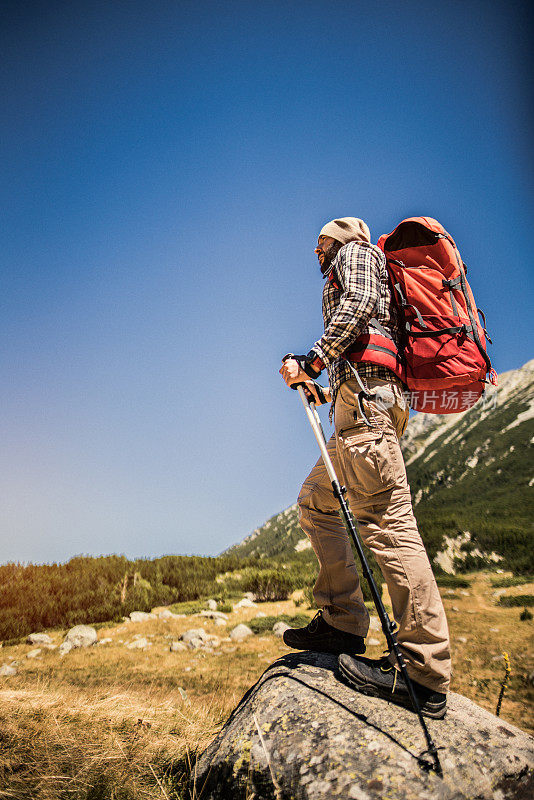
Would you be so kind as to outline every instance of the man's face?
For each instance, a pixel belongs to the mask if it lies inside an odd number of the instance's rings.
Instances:
[[[328,236],[320,235],[315,250],[319,261],[322,274],[324,275],[327,271],[342,245],[342,244],[333,238]]]

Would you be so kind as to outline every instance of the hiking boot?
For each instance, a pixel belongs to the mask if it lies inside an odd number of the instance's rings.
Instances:
[[[399,671],[384,657],[380,659],[354,658],[346,654],[341,654],[338,660],[338,665],[340,677],[356,690],[363,694],[382,698],[412,710],[413,708],[405,681]],[[416,682],[412,678],[412,684],[423,715],[430,718],[439,719],[444,718],[446,711],[446,694],[433,691]]]
[[[289,628],[283,634],[283,640],[286,645],[295,649],[331,653],[335,654],[348,653],[361,654],[365,652],[365,645],[364,638],[359,636],[342,631],[332,626],[325,621],[320,610],[306,627],[300,628]]]

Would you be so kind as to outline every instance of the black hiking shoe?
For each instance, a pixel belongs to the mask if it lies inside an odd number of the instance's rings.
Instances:
[[[286,645],[295,649],[337,654],[348,653],[361,654],[365,652],[365,638],[339,630],[327,623],[322,616],[322,611],[318,611],[315,616],[305,628],[289,628],[283,634],[283,640]]]
[[[363,694],[382,698],[412,710],[413,708],[405,682],[398,670],[393,667],[386,657],[380,659],[354,658],[346,654],[341,654],[338,660],[339,676],[353,688]],[[412,684],[423,715],[431,718],[440,719],[446,715],[446,694],[433,691],[412,680]]]

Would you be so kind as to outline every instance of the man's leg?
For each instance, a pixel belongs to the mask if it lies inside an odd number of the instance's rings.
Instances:
[[[333,494],[331,483],[322,460],[319,459],[304,483],[298,498],[300,526],[309,538],[320,565],[320,572],[314,588],[314,598],[318,608],[322,608],[325,621],[337,629],[363,637],[367,635],[369,624],[369,616],[365,606],[357,572],[347,532],[339,515],[339,505]],[[339,469],[336,451],[336,438],[334,434],[328,442],[328,451],[337,473]]]
[[[343,384],[336,400],[336,429],[338,462],[342,479],[348,488],[349,501],[363,540],[373,553],[381,569],[389,591],[395,620],[399,626],[397,637],[406,660],[409,675],[416,681],[434,692],[447,692],[450,676],[450,660],[448,627],[439,591],[414,517],[404,463],[398,441],[406,422],[408,410],[404,408],[400,388],[397,384],[370,378],[368,383],[372,392],[378,388],[384,397],[392,395],[394,403],[385,408],[382,402],[371,401],[366,405],[374,426],[366,425],[357,411],[355,396],[359,388],[355,380]]]

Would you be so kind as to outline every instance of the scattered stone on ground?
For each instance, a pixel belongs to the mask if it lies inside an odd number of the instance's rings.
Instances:
[[[456,641],[461,643],[464,644],[468,641],[466,637],[460,636],[461,637],[456,637]]]
[[[202,649],[208,648],[218,647],[221,639],[213,634],[209,634],[202,628],[197,629],[191,629],[185,632],[180,636],[180,640],[186,644],[191,649]]]
[[[255,618],[263,618],[267,616],[265,612],[259,611],[255,616]]]
[[[8,677],[13,676],[17,674],[17,670],[15,664],[3,664],[0,668],[0,677]]]
[[[138,611],[134,611],[130,613],[130,618],[131,622],[143,622],[147,621],[151,619],[157,619],[156,614],[146,612]]]
[[[73,646],[70,641],[65,640],[59,647],[58,650],[60,656],[62,657],[68,653],[73,649]]]
[[[217,619],[228,620],[228,615],[223,612],[221,612],[214,610],[206,610],[199,612],[199,616],[216,620]]]
[[[158,611],[156,615],[157,618],[165,622],[167,622],[172,619],[174,620],[186,618],[187,615],[183,614],[177,614],[170,611],[170,609],[165,608],[165,609]]]
[[[227,621],[224,619],[220,618],[216,618],[214,621],[214,623],[217,627],[218,626],[222,627],[227,625]]]
[[[379,617],[377,616],[370,616],[369,630],[374,631],[378,631],[382,630],[382,628]]]
[[[232,606],[234,611],[235,611],[241,608],[256,608],[256,605],[250,597],[245,597]]]
[[[112,643],[113,639],[110,637],[105,637],[104,639],[98,640],[96,644],[99,645],[104,645],[110,643]]]
[[[27,644],[39,645],[52,644],[52,638],[46,633],[42,632],[40,633],[33,633],[29,634],[26,640]]]
[[[207,632],[202,628],[195,629],[190,629],[181,634],[180,639],[186,643],[188,643],[195,639],[199,639],[204,642],[207,637]]]
[[[65,642],[69,642],[72,648],[87,647],[93,645],[97,640],[97,633],[93,626],[85,625],[77,625],[69,630],[65,637]]]
[[[218,606],[217,601],[213,599],[209,599],[207,602],[208,609],[212,611],[216,611]]]
[[[241,623],[236,626],[230,633],[230,639],[233,641],[241,641],[249,636],[254,635],[252,630],[245,624]]]
[[[282,637],[284,632],[291,628],[288,624],[282,621],[277,621],[273,626],[272,631],[276,637]]]
[[[417,756],[425,750],[426,744],[418,719],[410,710],[356,692],[336,679],[337,656],[306,652],[288,654],[274,662],[242,699],[219,734],[197,761],[195,772],[196,787],[202,786],[202,800],[225,800],[232,797],[254,797],[270,800],[283,797],[304,800],[332,800],[345,797],[361,800],[386,797],[390,800],[462,800],[475,797],[479,800],[523,800],[534,795],[534,740],[519,729],[479,707],[461,695],[450,693],[447,715],[443,720],[426,720],[438,747],[444,778],[421,768]]]
[[[180,641],[173,641],[170,645],[170,652],[175,652],[186,651],[187,647],[185,643]]]
[[[369,638],[366,640],[366,644],[369,646],[378,646],[381,644],[380,640],[379,640],[375,638]]]
[[[134,638],[130,643],[126,644],[127,649],[144,649],[148,647],[151,643],[144,637],[140,637],[138,638]]]
[[[42,649],[41,648],[37,648],[26,653],[26,658],[31,658],[29,659],[37,658],[42,653]]]

